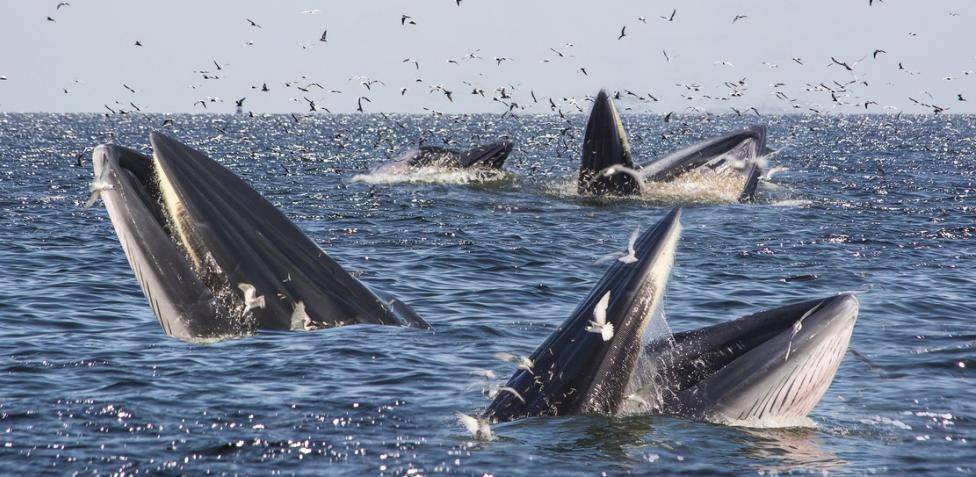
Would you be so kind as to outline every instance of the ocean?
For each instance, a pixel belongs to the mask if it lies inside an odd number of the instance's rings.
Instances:
[[[474,116],[340,115],[289,116],[0,114],[0,473],[11,475],[578,475],[973,474],[976,468],[976,326],[973,305],[976,294],[976,116],[673,116],[633,114],[623,116],[637,162],[751,123],[766,123],[772,154],[755,203],[737,204],[735,190],[692,180],[658,187],[637,199],[595,200],[576,196],[574,183],[585,116]],[[496,440],[476,441],[457,423],[456,412],[476,414],[488,404],[478,369],[493,370],[503,382],[515,368],[491,356],[498,352],[530,354],[572,311],[605,272],[593,260],[624,247],[632,229],[650,227],[676,205],[684,205],[683,232],[663,310],[675,332],[717,323],[788,303],[846,292],[856,293],[861,308],[848,353],[822,403],[811,413],[812,427],[776,429],[730,427],[673,417],[593,415],[527,419],[495,426]],[[363,325],[307,332],[270,332],[209,344],[191,344],[166,337],[138,286],[101,202],[86,210],[93,146],[110,141],[146,152],[150,131],[161,131],[218,159],[279,207],[328,254],[367,284],[403,299],[433,326],[434,331]],[[516,142],[503,174],[444,173],[399,177],[372,177],[365,172],[419,142],[462,147],[501,136]]]

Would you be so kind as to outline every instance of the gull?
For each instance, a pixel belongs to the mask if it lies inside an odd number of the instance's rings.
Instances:
[[[305,10],[301,12],[302,14],[313,15],[317,14],[321,11],[318,9],[313,9],[309,10]]]
[[[793,57],[792,60],[798,64],[803,65],[802,60],[801,58],[797,57]]]
[[[459,421],[471,435],[477,439],[490,441],[494,438],[487,419],[477,418],[470,416],[460,412],[456,413]]]
[[[46,20],[50,22],[55,22],[55,18],[54,20],[51,16],[47,16]]]
[[[881,49],[875,49],[872,55],[874,60],[875,59],[876,59],[878,54],[880,53],[884,53],[887,54],[887,52],[885,50]]]
[[[832,55],[831,59],[834,64],[837,64],[842,66],[848,70],[849,71],[853,71],[853,67],[854,66],[856,66],[857,62],[855,62],[852,66],[845,62],[838,60],[834,57]]]
[[[358,98],[357,103],[357,111],[361,113],[365,112],[364,111],[362,104],[362,100],[365,99],[366,101],[371,103],[371,101],[368,97],[362,96]]]
[[[506,386],[490,385],[487,389],[489,399],[493,399],[501,392],[507,392],[511,394],[520,401],[524,404],[526,402],[524,398],[513,388]]]
[[[290,319],[291,325],[291,329],[296,330],[310,330],[309,326],[312,322],[306,311],[304,303],[301,301],[297,301],[294,306],[293,312]]]
[[[133,93],[136,93],[136,90],[135,90],[126,84],[123,83],[123,87],[129,91]]]
[[[56,9],[56,10],[60,10],[60,8],[64,7],[71,6],[71,4],[67,2],[61,2],[57,4]]]
[[[634,169],[618,164],[606,168],[601,171],[600,175],[604,177],[610,177],[617,174],[625,174],[631,177],[637,183],[639,188],[643,190],[643,180],[639,172]]]
[[[639,226],[629,235],[627,252],[615,252],[605,255],[593,263],[595,264],[599,264],[616,259],[621,262],[627,264],[633,263],[637,261],[635,246],[638,238],[640,229]],[[609,169],[620,166],[611,166]]]
[[[666,50],[662,50],[662,52],[667,61],[670,62],[671,60],[671,59],[668,54]]]
[[[327,30],[328,29],[324,30],[319,40],[319,41],[323,42],[327,42]]]
[[[412,63],[414,64],[416,69],[419,70],[419,61],[415,59],[411,58],[406,58],[401,61],[404,63]]]
[[[623,27],[622,28],[620,34],[617,39],[619,40],[626,36],[625,29],[626,31],[626,26],[625,26]]]
[[[589,321],[589,325],[586,329],[587,332],[596,333],[600,334],[604,342],[612,340],[614,333],[614,329],[613,324],[606,321],[606,315],[609,302],[612,293],[608,290],[595,306],[593,310],[593,314],[594,320]]]
[[[110,190],[114,190],[114,186],[107,182],[107,176],[109,171],[109,167],[104,167],[99,175],[90,185],[90,189],[91,193],[84,205],[85,208],[90,208],[98,199],[103,191]]]
[[[581,72],[586,76],[588,76],[588,74],[585,68],[586,67],[582,67],[577,70]]]
[[[638,18],[637,16],[637,20],[641,22],[646,24],[647,22],[647,21],[646,17],[639,16]]]
[[[412,25],[416,25],[416,22],[411,19],[413,18],[409,16],[404,14],[405,15],[401,15],[401,26],[405,25],[408,19],[410,19],[409,23]]]
[[[483,377],[487,379],[495,379],[498,377],[494,371],[487,369],[477,369],[471,371],[471,374]]]
[[[265,296],[258,296],[255,288],[253,285],[246,283],[239,283],[238,287],[244,294],[244,308],[241,315],[246,315],[249,311],[260,308],[261,309],[265,308]]]
[[[135,40],[134,46],[142,47],[144,45],[140,42],[142,41],[137,40],[136,42]]]
[[[733,24],[739,20],[740,20],[748,18],[746,15],[735,15],[735,16],[732,21]]]
[[[494,59],[496,62],[496,66],[500,66],[500,64],[504,61],[508,60],[512,60],[512,58],[506,57],[495,57]]]
[[[673,9],[673,10],[670,16],[669,17],[665,16],[660,16],[660,18],[664,19],[664,20],[669,22],[673,22],[674,19],[676,14],[676,9]]]
[[[963,102],[967,101],[960,92],[958,95],[957,93],[957,100]]]
[[[516,368],[526,370],[531,374],[534,374],[532,370],[533,362],[528,356],[516,356],[512,354],[503,352],[493,354],[493,358],[500,360],[516,364]]]
[[[262,27],[252,20],[248,18],[246,18],[246,21],[249,22],[252,27],[261,28],[263,28]]]

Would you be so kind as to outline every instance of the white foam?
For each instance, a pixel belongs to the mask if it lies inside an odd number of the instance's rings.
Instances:
[[[506,181],[510,178],[504,171],[495,169],[471,168],[466,169],[433,167],[424,167],[422,168],[413,168],[404,172],[383,172],[359,174],[352,178],[352,182],[363,183],[373,185],[390,185],[406,183],[419,184],[436,184],[463,185],[475,183],[493,183]]]

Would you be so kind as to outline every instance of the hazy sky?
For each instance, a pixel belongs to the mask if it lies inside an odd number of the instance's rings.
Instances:
[[[513,100],[529,112],[548,113],[550,96],[564,112],[576,112],[571,97],[587,111],[585,99],[601,87],[656,97],[660,101],[640,101],[626,95],[619,107],[661,113],[697,108],[717,112],[754,107],[767,112],[806,111],[810,107],[826,112],[864,112],[864,101],[875,101],[867,111],[932,112],[931,108],[914,104],[909,97],[959,113],[976,113],[976,1],[952,1],[868,0],[770,1],[599,1],[463,0],[459,8],[453,0],[258,1],[254,0],[193,1],[69,0],[71,5],[57,9],[58,0],[0,0],[0,99],[0,111],[107,112],[103,105],[132,111],[131,102],[149,112],[234,112],[234,100],[246,96],[245,108],[258,112],[308,112],[306,97],[333,112],[355,112],[358,96],[368,96],[366,112],[504,112]],[[745,79],[738,97],[724,83]],[[213,97],[222,99],[204,109],[193,102]],[[357,76],[383,81],[366,90]],[[821,82],[836,91],[837,103],[825,88],[808,92]],[[853,72],[830,62],[832,56],[853,66]],[[410,15],[417,25],[401,26],[401,14]],[[326,89],[297,90],[313,82],[321,83]],[[502,86],[512,97],[493,101]],[[672,22],[663,20],[675,7],[677,12]],[[470,94],[474,88],[483,89],[486,97]],[[699,92],[678,84],[700,85]],[[450,100],[436,86],[453,92]],[[317,41],[326,28],[328,42]],[[204,79],[201,70],[220,78]],[[875,48],[888,51],[872,58]],[[512,58],[498,65],[495,57]],[[626,37],[616,39],[626,24]],[[836,86],[857,79],[845,89]],[[270,92],[258,90],[266,82]]]

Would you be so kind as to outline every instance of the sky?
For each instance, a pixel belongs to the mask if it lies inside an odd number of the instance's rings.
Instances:
[[[699,112],[753,114],[750,108],[766,113],[897,113],[933,113],[935,105],[949,113],[976,113],[976,1],[873,0],[763,1],[592,1],[468,0],[355,0],[345,1],[173,0],[71,0],[59,9],[57,0],[0,0],[0,112],[102,112],[115,111],[233,113],[236,99],[245,98],[244,109],[258,113],[309,113],[313,102],[318,112],[353,113],[360,103],[366,113],[500,113],[547,114],[589,112],[588,100],[601,88],[620,92],[619,109],[660,114]],[[831,57],[848,64],[852,70],[833,62]],[[318,40],[327,29],[326,43]]]

